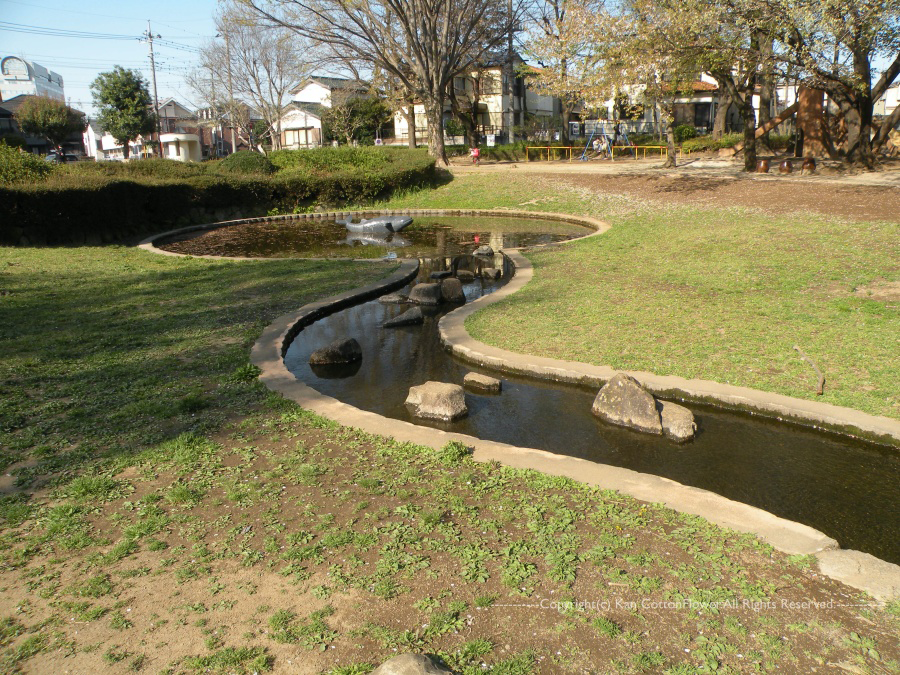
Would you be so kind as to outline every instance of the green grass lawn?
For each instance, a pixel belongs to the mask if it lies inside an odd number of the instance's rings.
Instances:
[[[845,406],[878,415],[900,418],[900,399],[897,354],[900,347],[900,315],[897,302],[867,298],[866,285],[900,279],[900,223],[844,222],[809,213],[770,217],[738,208],[716,209],[677,206],[565,188],[564,177],[509,173],[465,175],[434,191],[410,194],[387,204],[393,207],[515,208],[589,215],[609,221],[614,227],[602,236],[566,247],[528,255],[535,267],[535,278],[521,292],[470,317],[466,326],[475,339],[516,352],[722,382]],[[816,375],[793,348],[796,344],[826,374],[825,396],[815,396]]]
[[[0,470],[26,458],[37,464],[16,473],[19,484],[57,469],[74,469],[97,456],[132,453],[186,431],[201,432],[219,428],[226,419],[246,413],[266,396],[247,360],[250,347],[273,318],[313,300],[358,286],[390,273],[395,266],[373,263],[289,261],[223,262],[153,255],[133,248],[113,246],[69,248],[0,248],[0,447]]]

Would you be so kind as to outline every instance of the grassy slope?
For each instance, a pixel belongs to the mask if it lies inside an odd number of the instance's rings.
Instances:
[[[432,193],[413,194],[390,202],[390,206],[505,207],[584,214],[608,220],[614,227],[609,233],[566,249],[530,254],[536,269],[535,279],[520,293],[471,317],[466,325],[475,338],[514,351],[637,370],[713,380],[842,405],[879,415],[900,417],[896,360],[900,320],[895,306],[854,294],[854,289],[877,280],[896,280],[900,271],[900,226],[896,223],[848,223],[811,214],[765,216],[743,210],[675,207],[619,196],[593,194],[565,188],[563,182],[529,174],[504,173],[461,177]],[[815,397],[815,374],[792,347],[799,346],[826,374],[825,396]]]

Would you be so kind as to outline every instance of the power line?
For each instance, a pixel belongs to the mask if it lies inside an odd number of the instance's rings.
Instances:
[[[67,29],[60,29],[36,26],[0,21],[0,30],[12,32],[17,32],[29,34],[44,35],[56,37],[67,37],[87,39],[108,40],[135,40],[139,38],[134,35],[128,35],[75,31]]]

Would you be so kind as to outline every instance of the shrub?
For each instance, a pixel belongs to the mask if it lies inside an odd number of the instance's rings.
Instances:
[[[0,143],[0,184],[25,183],[34,183],[44,181],[54,170],[53,165],[46,161],[42,157],[28,153],[22,152],[3,143]]]
[[[45,184],[0,185],[0,244],[74,244],[119,241],[190,224],[243,216],[262,215],[274,208],[283,211],[294,211],[315,201],[327,203],[368,202],[393,190],[427,184],[434,180],[434,161],[423,151],[400,149],[381,170],[367,171],[357,168],[318,173],[283,171],[273,175],[224,175],[217,172],[207,172],[178,180],[105,174],[106,167],[61,173]]]
[[[674,131],[675,143],[682,143],[690,139],[696,138],[698,134],[696,128],[691,125],[683,124],[675,127]]]
[[[280,170],[290,170],[303,169],[315,172],[333,172],[337,170],[355,169],[374,170],[382,169],[391,164],[400,161],[409,153],[409,149],[393,149],[381,147],[351,147],[345,146],[336,148],[332,147],[274,151],[270,155],[271,162]]]
[[[186,163],[174,160],[161,158],[131,160],[127,162],[111,161],[83,162],[66,164],[60,167],[62,173],[78,175],[89,175],[112,176],[122,178],[140,178],[181,179],[206,174],[207,166],[194,163]]]
[[[265,156],[257,152],[246,150],[241,150],[230,155],[221,161],[217,167],[217,171],[225,173],[246,175],[249,174],[269,174],[275,172],[275,167],[271,161]]]
[[[743,133],[724,134],[720,139],[716,140],[710,135],[701,136],[696,138],[685,141],[682,145],[682,150],[691,152],[706,151],[712,151],[724,148],[730,148],[743,140]]]

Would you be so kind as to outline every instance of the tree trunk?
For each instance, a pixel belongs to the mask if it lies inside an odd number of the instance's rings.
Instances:
[[[756,121],[752,101],[752,88],[748,91],[743,92],[743,100],[739,101],[738,103],[743,123],[744,141],[743,151],[744,153],[744,170],[751,173],[756,171],[757,158],[756,145]]]
[[[561,106],[562,128],[560,135],[560,140],[564,145],[568,145],[569,141],[569,124],[571,117],[571,106],[566,102],[562,102]]]
[[[730,95],[727,91],[720,88],[720,101],[716,111],[712,133],[713,139],[719,140],[725,134],[727,122],[728,112],[732,103],[732,99]]]
[[[666,126],[667,156],[663,168],[675,168],[677,164],[674,129],[675,125],[675,118],[672,110],[667,110],[660,106],[661,110],[660,118],[665,120]]]
[[[767,36],[762,36],[760,45],[760,49],[762,61],[761,70],[758,76],[758,83],[760,87],[759,115],[758,122],[761,127],[771,119],[771,105],[774,95],[774,69],[770,59],[773,49],[773,39]],[[769,131],[759,136],[759,141],[768,149],[770,149]]]
[[[129,144],[130,140],[126,140],[123,144],[123,156],[124,160],[128,160],[129,158],[130,149]]]
[[[442,101],[438,100],[426,104],[426,112],[428,127],[428,138],[429,154],[436,159],[437,164],[448,167],[449,163],[446,153],[444,143],[443,116],[443,108]]]
[[[847,137],[844,148],[844,158],[847,163],[865,167],[873,170],[876,166],[876,160],[871,140],[872,126],[872,109],[871,100],[867,101],[865,95],[860,95],[852,106],[842,106],[843,117],[847,127]]]
[[[407,122],[408,130],[408,147],[411,149],[415,149],[417,144],[415,120],[415,107],[413,102],[409,101],[407,106],[404,110],[403,114]]]

